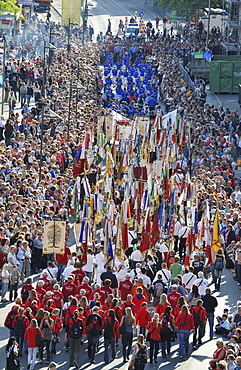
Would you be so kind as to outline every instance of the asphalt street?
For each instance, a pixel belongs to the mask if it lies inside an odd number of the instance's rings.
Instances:
[[[88,20],[88,24],[92,25],[94,29],[94,39],[100,31],[105,35],[107,28],[108,19],[111,19],[112,27],[111,31],[114,35],[117,34],[119,22],[121,18],[125,23],[125,16],[129,17],[133,16],[135,11],[144,13],[143,18],[145,22],[149,20],[154,21],[156,17],[156,13],[153,10],[153,0],[130,0],[132,1],[124,0],[119,1],[115,0],[88,0],[89,12],[91,15]],[[52,15],[51,20],[57,23],[60,22],[61,24],[62,4],[62,0],[54,0],[52,4],[51,13]],[[45,14],[40,14],[41,18],[45,19],[46,18]],[[160,21],[160,28],[162,23]]]
[[[215,349],[215,340],[218,336],[214,335],[214,339],[209,342],[209,330],[207,327],[204,339],[204,343],[199,349],[192,353],[190,345],[190,355],[187,360],[179,360],[178,353],[178,342],[175,342],[172,347],[170,356],[165,360],[161,358],[161,354],[159,352],[158,360],[158,364],[148,364],[145,369],[147,370],[156,369],[170,370],[175,369],[186,370],[190,369],[202,370],[208,368],[208,363]],[[218,298],[218,307],[216,310],[215,314],[221,315],[225,307],[229,307],[231,315],[235,310],[237,299],[240,299],[240,291],[232,277],[233,275],[231,271],[225,269],[222,280],[221,291],[213,294]],[[81,352],[79,365],[81,370],[85,369],[106,370],[113,370],[116,368],[122,370],[127,370],[128,365],[122,363],[122,344],[120,342],[117,348],[117,358],[112,362],[107,365],[104,364],[103,353],[104,351],[103,342],[102,339],[99,351],[96,357],[96,364],[90,366],[87,355],[87,341],[81,348]],[[0,369],[5,369],[5,348],[7,341],[9,330],[3,327],[4,319],[12,304],[8,303],[6,306],[0,305],[1,312],[0,319],[0,360]],[[58,354],[52,359],[58,363],[58,370],[64,370],[69,369],[68,362],[68,358],[69,354],[64,351],[63,332],[62,333],[62,342],[57,345]],[[22,365],[21,369],[26,369],[27,365],[27,356],[25,353],[22,358]],[[37,363],[34,369],[43,370],[47,368],[46,363],[42,365]],[[210,288],[215,288],[212,284]],[[191,343],[192,336],[190,336],[190,341]]]
[[[122,0],[118,2],[117,0],[98,0],[98,2],[92,0],[88,1],[90,12],[92,15],[88,21],[94,26],[95,36],[101,31],[105,34],[107,26],[107,21],[110,17],[112,24],[112,30],[113,34],[117,33],[120,18],[124,21],[125,17],[133,15],[135,11],[144,12],[144,21],[150,20],[154,21],[156,15],[152,10],[153,0],[147,0],[147,5],[144,0]],[[209,337],[209,331],[207,327],[204,343],[199,349],[192,353],[190,348],[190,355],[188,359],[184,361],[179,360],[178,353],[178,343],[176,342],[172,345],[171,354],[165,360],[158,356],[158,364],[148,364],[144,370],[157,369],[169,370],[174,369],[186,370],[191,369],[200,370],[207,369],[212,354],[216,348],[215,343],[216,335],[213,341],[208,341]],[[240,291],[232,277],[233,275],[231,271],[225,269],[221,286],[221,291],[214,294],[217,297],[219,305],[216,310],[216,314],[220,315],[225,307],[229,307],[232,314],[235,311],[236,303],[240,296]],[[103,341],[101,341],[100,349],[96,357],[96,365],[89,365],[87,353],[87,342],[81,348],[80,363],[79,361],[80,369],[111,370],[118,369],[123,370],[127,370],[128,365],[122,363],[122,344],[120,342],[117,348],[117,357],[114,361],[107,365],[104,364],[103,351],[104,353]],[[0,304],[0,370],[5,368],[5,347],[8,339],[9,331],[3,325],[5,317],[11,307],[11,303],[4,305]],[[68,362],[68,353],[64,351],[63,335],[62,331],[62,342],[57,345],[58,354],[52,359],[58,363],[58,370],[64,370],[69,369]],[[227,97],[223,95],[219,101],[213,94],[208,94],[208,100],[218,107],[220,100],[225,105],[231,102],[231,109],[239,108],[236,101],[237,95]],[[52,21],[61,22],[61,0],[54,0],[52,4]],[[36,362],[35,370],[41,370],[47,369],[46,360],[45,356],[45,363],[42,365]],[[22,358],[22,364],[21,369],[27,369],[27,356],[25,353]],[[73,235],[70,241],[70,245],[74,244]],[[41,18],[45,19],[45,14],[41,14]],[[210,288],[215,288],[212,284]]]

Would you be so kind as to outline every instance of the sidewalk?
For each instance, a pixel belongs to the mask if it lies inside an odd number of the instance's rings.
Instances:
[[[241,115],[241,110],[240,106],[238,102],[238,94],[216,94],[212,93],[209,89],[209,86],[207,86],[206,89],[207,96],[206,101],[209,105],[213,105],[218,108],[218,107],[222,106],[225,108],[229,108],[231,112],[232,111],[237,110]]]

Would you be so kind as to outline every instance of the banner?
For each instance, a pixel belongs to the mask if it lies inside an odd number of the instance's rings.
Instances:
[[[81,5],[81,1],[79,0],[62,0],[62,16],[61,21],[62,19],[62,25],[70,23],[69,22],[69,18],[71,23],[76,22],[79,26],[80,22]]]
[[[43,254],[52,254],[50,253],[64,254],[65,238],[66,221],[44,221],[44,239]]]

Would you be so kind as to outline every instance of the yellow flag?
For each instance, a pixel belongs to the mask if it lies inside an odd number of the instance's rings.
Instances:
[[[212,244],[211,246],[215,253],[221,248],[220,232],[219,219],[219,213],[217,208],[214,221],[213,230]]]

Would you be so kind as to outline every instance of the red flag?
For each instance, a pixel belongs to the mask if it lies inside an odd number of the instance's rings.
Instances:
[[[87,243],[81,243],[80,247],[79,248],[79,253],[80,253],[78,257],[79,259],[82,263],[82,265],[86,264],[87,262],[87,253],[88,247]]]
[[[140,250],[142,253],[146,250],[150,249],[151,245],[150,240],[150,219],[149,215],[148,215],[146,224],[144,232],[142,234],[142,239],[140,245]]]
[[[159,230],[158,221],[158,211],[155,211],[154,213],[152,225],[151,234],[151,246],[155,246],[156,243],[159,239],[160,234]]]
[[[129,246],[128,239],[128,224],[126,223],[124,223],[122,229],[122,240],[123,250],[127,250]]]
[[[74,167],[73,172],[73,177],[75,178],[79,175],[84,173],[85,169],[85,167],[87,163],[86,159],[84,159],[78,158]]]
[[[205,250],[206,256],[208,259],[207,264],[206,262],[206,266],[211,265],[213,262],[212,257],[212,253],[211,248],[210,246],[206,246]]]

